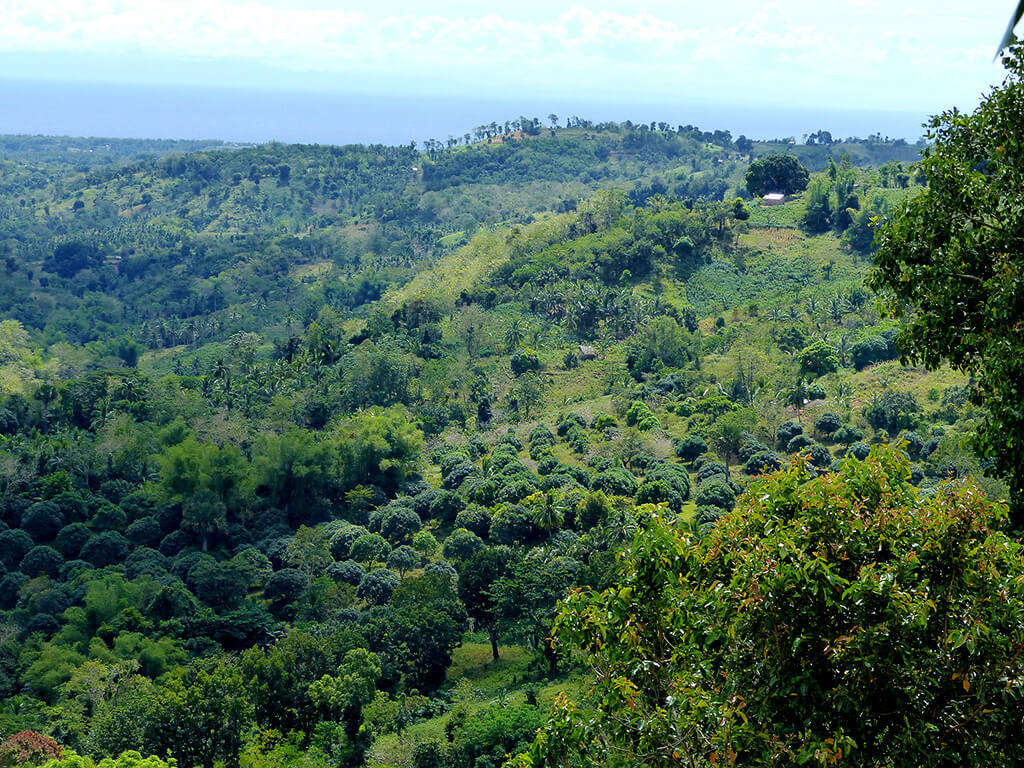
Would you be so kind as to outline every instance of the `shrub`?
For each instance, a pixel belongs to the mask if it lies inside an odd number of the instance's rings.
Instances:
[[[802,434],[796,436],[790,440],[786,447],[787,452],[792,453],[800,452],[807,448],[813,444],[813,440],[807,436]]]
[[[701,484],[698,488],[695,499],[698,506],[713,506],[728,511],[734,507],[736,500],[736,493],[728,482],[717,479],[712,479]]]
[[[487,538],[489,531],[491,522],[491,518],[485,508],[478,506],[474,506],[459,512],[455,519],[455,526],[458,528],[463,528],[468,530],[482,538]]]
[[[870,446],[863,442],[858,441],[849,446],[847,450],[847,455],[852,456],[860,460],[866,459],[870,453]]]
[[[858,428],[848,424],[840,427],[833,435],[833,441],[847,445],[851,444],[860,440],[864,437],[863,431]]]
[[[381,521],[381,533],[389,542],[402,543],[418,531],[422,525],[419,517],[412,509],[401,507],[389,511]]]
[[[780,456],[772,451],[765,450],[755,454],[745,463],[744,471],[749,475],[758,475],[779,470],[782,466],[782,460]]]
[[[797,356],[802,372],[808,373],[814,376],[819,376],[836,371],[839,367],[839,360],[833,347],[822,339],[818,339],[805,346]]]
[[[899,354],[892,344],[881,336],[870,336],[855,343],[850,349],[851,360],[857,370],[861,370],[869,365],[898,358]]]
[[[611,468],[597,474],[592,481],[591,488],[612,495],[632,496],[636,491],[639,481],[627,470],[618,466],[618,468]]]
[[[837,432],[842,425],[842,421],[840,417],[833,413],[825,413],[816,420],[814,427],[816,432],[822,435],[830,436]]]
[[[58,505],[50,501],[41,501],[33,504],[27,509],[22,518],[20,527],[37,542],[48,542],[54,538],[63,525],[63,516]]]
[[[130,525],[125,531],[126,537],[135,544],[141,546],[154,546],[159,543],[163,535],[161,528],[155,518],[151,516],[147,516],[138,519]]]
[[[517,377],[528,371],[539,371],[542,367],[538,357],[535,351],[527,349],[521,349],[512,355],[510,361],[510,366],[513,374]]]
[[[342,562],[337,562],[330,565],[327,570],[327,575],[334,580],[338,582],[349,584],[353,586],[358,586],[366,575],[366,570],[358,563],[352,560],[346,560]]]
[[[34,545],[32,537],[23,530],[6,530],[0,532],[0,562],[9,569],[14,568]]]
[[[789,420],[779,426],[776,433],[779,447],[785,448],[793,438],[804,433],[803,425],[795,420]]]
[[[81,558],[99,568],[123,562],[130,549],[130,544],[124,536],[117,532],[109,531],[94,536],[83,546],[80,554]]]

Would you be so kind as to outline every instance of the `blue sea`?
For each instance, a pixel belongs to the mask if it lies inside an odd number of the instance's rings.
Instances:
[[[30,134],[105,137],[184,139],[217,139],[236,142],[276,141],[326,144],[371,143],[397,144],[463,135],[477,125],[514,119],[522,115],[546,119],[549,112],[561,116],[576,115],[594,121],[663,121],[673,125],[695,125],[705,130],[723,129],[753,138],[797,137],[823,128],[838,138],[876,134],[913,141],[920,137],[926,114],[832,109],[816,110],[690,102],[684,99],[633,103],[562,99],[476,97],[471,95],[379,94],[159,86],[93,83],[89,84],[0,79],[0,134]]]

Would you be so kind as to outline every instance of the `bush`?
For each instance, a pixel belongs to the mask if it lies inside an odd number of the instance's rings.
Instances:
[[[698,506],[712,506],[727,511],[731,510],[735,506],[736,494],[731,485],[723,480],[713,479],[701,484],[698,488],[695,499]]]
[[[822,339],[818,339],[805,346],[797,356],[797,360],[801,367],[801,371],[817,377],[836,371],[839,367],[839,360],[835,350],[832,346]]]
[[[344,560],[346,561],[334,563],[327,568],[327,575],[334,580],[341,583],[346,583],[354,586],[358,586],[366,575],[366,570],[358,563],[352,560]]]
[[[812,444],[807,452],[812,464],[822,469],[827,468],[832,464],[833,458],[831,453],[828,448],[820,444]]]
[[[846,452],[848,456],[852,456],[860,460],[866,459],[870,453],[870,446],[863,442],[858,441],[849,446]]]
[[[782,459],[779,455],[772,451],[765,450],[754,454],[745,464],[744,471],[749,475],[758,475],[775,471],[781,468],[783,463]]]
[[[702,483],[713,478],[729,480],[730,474],[727,465],[717,460],[703,462],[697,471],[696,476],[698,484]]]
[[[786,154],[771,154],[753,161],[748,167],[745,177],[745,181],[749,192],[757,198],[771,192],[778,192],[788,195],[806,189],[809,182],[809,173],[796,157]]]
[[[379,534],[370,533],[359,536],[350,547],[349,557],[356,561],[370,564],[384,560],[391,548],[387,541]]]
[[[23,530],[6,530],[0,532],[0,562],[9,569],[14,568],[34,545],[32,537]]]
[[[264,597],[270,601],[273,606],[281,607],[297,600],[305,590],[308,585],[308,578],[298,570],[290,568],[285,568],[276,572],[268,579],[263,591]]]
[[[526,372],[531,371],[540,371],[541,365],[538,356],[533,350],[526,349],[522,349],[511,355],[510,364],[512,372],[517,377]]]
[[[601,491],[609,495],[631,496],[635,494],[638,484],[637,479],[626,469],[620,467],[611,468],[597,474],[592,481],[591,487],[595,490]]]
[[[826,413],[817,419],[814,426],[816,432],[822,435],[830,436],[837,432],[842,425],[842,421],[840,417],[833,413]]]
[[[539,539],[541,533],[530,514],[519,505],[511,504],[504,504],[492,512],[492,520],[490,532],[490,538],[492,542],[511,546],[518,545],[525,546]]]
[[[803,434],[804,430],[803,426],[795,420],[789,420],[779,426],[776,433],[779,446],[784,449],[795,436]]]
[[[881,336],[870,336],[859,341],[850,348],[851,359],[856,369],[861,370],[869,365],[898,358],[899,354],[892,344]]]
[[[464,508],[465,504],[459,495],[451,491],[444,490],[436,493],[430,504],[428,512],[431,519],[435,519],[448,523],[452,522],[460,511]]]
[[[387,512],[381,521],[381,533],[389,542],[400,543],[404,542],[419,530],[422,525],[419,517],[411,508],[399,507]]]
[[[129,525],[125,532],[127,538],[135,544],[141,546],[154,546],[159,543],[163,535],[161,528],[155,518],[151,516],[146,516],[139,519]]]
[[[419,566],[420,562],[420,556],[417,551],[407,545],[403,545],[394,549],[388,556],[386,564],[389,569],[396,571],[401,575]]]
[[[787,453],[799,453],[813,444],[813,440],[807,436],[802,434],[796,436],[790,440],[786,447]]]
[[[331,553],[335,560],[342,561],[349,558],[352,544],[361,536],[369,533],[368,529],[362,526],[349,524],[340,526],[331,536],[329,547]]]
[[[107,503],[102,505],[95,513],[90,523],[93,530],[98,532],[123,530],[127,521],[127,516],[121,508],[112,504]]]
[[[858,428],[848,424],[840,427],[832,436],[834,441],[842,444],[849,445],[860,440],[864,437],[863,431]]]
[[[463,528],[468,530],[480,537],[484,538],[488,537],[491,522],[491,518],[485,508],[479,506],[475,506],[459,512],[455,519],[455,524],[456,528]]]
[[[37,542],[48,542],[54,538],[63,525],[63,517],[59,508],[56,504],[50,501],[41,501],[33,504],[27,509],[22,518],[20,527]]]
[[[0,610],[9,610],[15,607],[18,600],[21,588],[29,581],[28,576],[22,573],[15,571],[7,574],[0,578]]]

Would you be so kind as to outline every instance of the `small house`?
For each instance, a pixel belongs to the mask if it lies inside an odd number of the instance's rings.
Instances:
[[[597,357],[596,349],[592,346],[586,345],[581,345],[579,348],[579,356],[580,360],[591,360]]]
[[[766,206],[775,206],[784,204],[786,196],[782,193],[772,192],[764,195],[762,199],[762,204]]]

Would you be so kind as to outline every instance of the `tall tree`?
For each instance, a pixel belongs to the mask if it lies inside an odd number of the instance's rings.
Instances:
[[[898,342],[906,357],[934,369],[946,361],[973,376],[974,393],[990,414],[980,432],[980,448],[1009,480],[1012,493],[1012,517],[1016,528],[1024,527],[1024,269],[1024,146],[1019,139],[1024,131],[1024,65],[1021,60],[1024,47],[1015,44],[1003,59],[1008,74],[1003,84],[989,92],[971,115],[953,109],[931,119],[929,135],[933,145],[925,150],[920,169],[928,181],[925,191],[900,205],[878,231],[872,287],[886,297],[889,311],[904,322]]]

